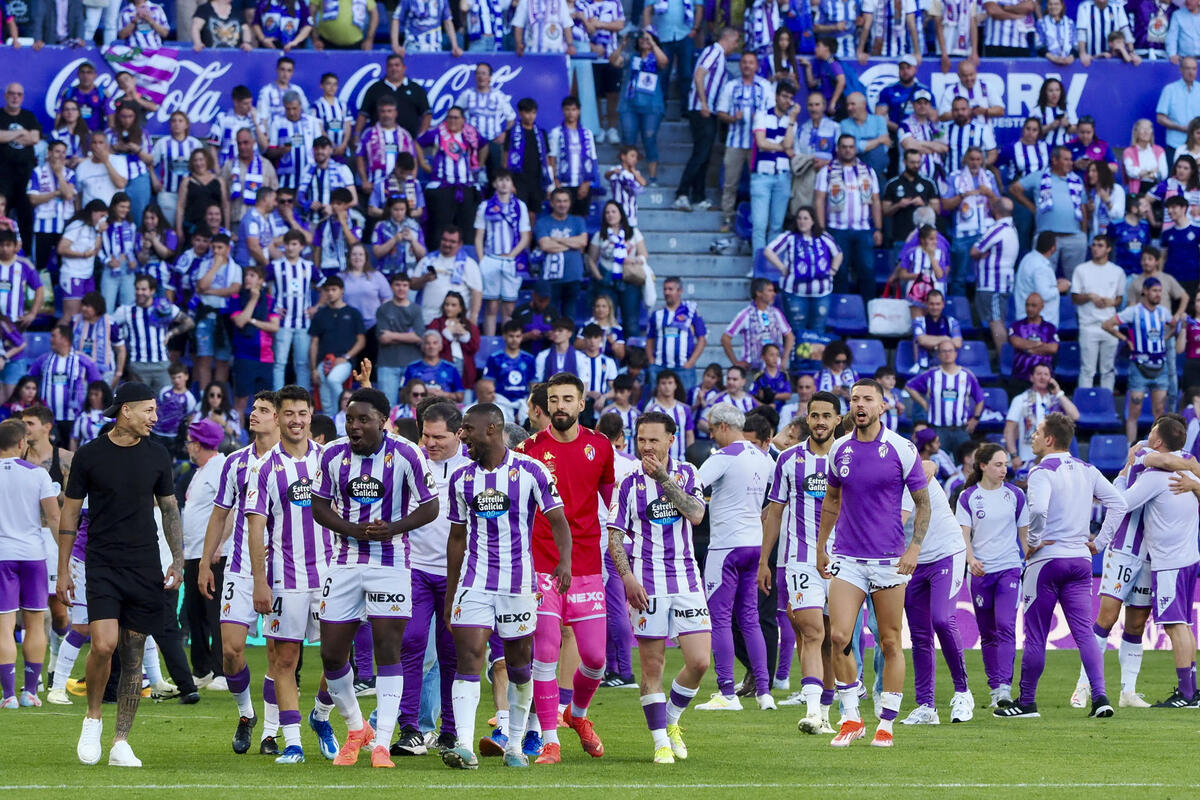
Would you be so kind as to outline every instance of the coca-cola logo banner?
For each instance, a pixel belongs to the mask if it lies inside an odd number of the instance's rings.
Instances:
[[[492,85],[510,96],[514,104],[523,97],[531,97],[539,104],[539,124],[547,130],[561,122],[560,103],[570,89],[566,56],[498,54],[465,54],[457,59],[448,54],[410,54],[406,59],[408,77],[420,83],[428,94],[435,122],[439,122],[464,89],[475,85],[474,66],[484,61],[493,67]],[[181,50],[163,104],[150,118],[147,129],[151,135],[166,134],[169,116],[180,109],[190,117],[193,135],[203,136],[219,112],[231,108],[230,91],[237,85],[247,85],[257,97],[260,88],[274,80],[277,51],[238,52]],[[38,52],[28,48],[20,51],[20,74],[11,76],[25,83],[27,101],[37,104],[32,108],[46,127],[53,123],[57,101],[63,90],[75,82],[78,65],[89,60],[100,72],[97,81],[110,93],[119,91],[112,71],[97,48],[46,47]],[[291,53],[296,65],[294,80],[312,101],[321,96],[320,76],[331,71],[339,77],[339,96],[354,112],[368,87],[383,76],[386,52],[337,51]]]

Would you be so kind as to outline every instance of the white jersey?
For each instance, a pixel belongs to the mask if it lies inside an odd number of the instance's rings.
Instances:
[[[926,535],[917,560],[917,564],[928,564],[965,551],[966,545],[961,528],[951,508],[945,492],[940,484],[935,480],[930,480],[927,484],[931,512]],[[902,510],[911,514],[915,508],[910,492],[905,488],[901,505]]]
[[[1020,489],[1007,482],[997,489],[988,490],[977,484],[967,487],[959,496],[956,511],[957,522],[970,533],[974,555],[983,565],[986,572],[992,573],[1021,567],[1022,559],[1018,529],[1029,524],[1029,510],[1025,495]]]
[[[450,524],[446,510],[450,508],[449,487],[451,478],[458,469],[471,461],[460,449],[446,461],[438,462],[427,458],[428,467],[437,488],[440,514],[434,521],[410,532],[407,537],[412,568],[434,575],[445,576],[447,571],[447,546]]]
[[[1103,476],[1097,468],[1078,459],[1065,452],[1054,452],[1047,455],[1029,472],[1027,494],[1030,512],[1029,545],[1033,547],[1043,541],[1047,543],[1030,557],[1029,563],[1055,558],[1092,558],[1088,547],[1093,497],[1112,510],[1122,513],[1128,508],[1124,498]]]
[[[59,490],[45,469],[19,458],[0,458],[0,561],[42,561],[46,555],[43,539],[41,515],[41,500],[58,496]]]
[[[808,439],[783,451],[776,462],[768,500],[785,506],[782,515],[780,535],[782,548],[777,561],[780,566],[795,564],[815,565],[822,504],[827,490],[827,456],[813,454]]]
[[[328,563],[331,549],[328,531],[315,523],[312,507],[313,476],[317,473],[322,447],[309,439],[304,457],[297,460],[284,451],[282,441],[249,472],[246,494],[246,514],[266,517],[266,578],[273,590],[311,590],[321,588],[322,575]]]
[[[416,508],[436,498],[434,479],[423,454],[417,445],[386,433],[380,445],[372,454],[361,456],[352,451],[348,438],[339,439],[324,447],[312,492],[318,497],[330,500],[333,511],[346,521],[357,524],[397,521],[415,512]],[[332,563],[409,568],[409,548],[407,536],[399,536],[387,541],[370,541],[346,537],[331,531],[333,550]]]
[[[762,538],[761,509],[774,468],[771,458],[749,441],[743,440],[733,443],[713,453],[699,468],[698,478],[702,486],[711,491],[710,508],[710,551],[740,547],[761,546]]]
[[[467,539],[465,556],[457,589],[473,589],[512,595],[536,592],[536,582],[531,543],[535,515],[538,510],[545,514],[564,505],[552,477],[544,465],[532,458],[507,449],[504,457],[494,470],[486,470],[479,463],[471,461],[458,469],[450,478],[448,519],[450,523],[465,526]]]
[[[1172,473],[1155,469],[1148,469],[1122,494],[1129,510],[1141,509],[1147,547],[1152,570],[1158,571],[1193,567],[1200,559],[1198,544],[1198,516],[1195,496],[1191,493],[1175,494],[1169,489]],[[1109,514],[1096,540],[1097,548],[1107,543],[1116,526],[1115,515]]]

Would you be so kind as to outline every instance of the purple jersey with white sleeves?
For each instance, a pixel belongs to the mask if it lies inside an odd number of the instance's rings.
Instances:
[[[607,526],[622,531],[633,539],[631,566],[634,575],[649,596],[701,591],[702,583],[693,551],[692,525],[665,496],[658,482],[648,477],[639,462],[636,468],[619,483]],[[668,459],[666,469],[672,480],[687,494],[703,503],[703,497],[696,470],[689,463]]]
[[[841,510],[837,520],[837,535],[832,546],[832,555],[850,558],[893,563],[904,553],[905,540],[900,511],[904,488],[914,492],[926,488],[927,482],[915,445],[880,424],[880,431],[871,441],[859,441],[856,430],[835,442],[829,456],[828,485],[842,490]]]
[[[415,512],[416,508],[437,497],[436,484],[423,454],[417,446],[387,433],[376,452],[366,456],[355,455],[347,438],[338,439],[324,449],[312,492],[318,497],[330,500],[334,512],[349,523],[395,522]],[[409,565],[409,549],[406,536],[386,541],[369,541],[349,538],[331,530],[334,551],[332,559],[335,564],[366,564],[407,569]]]
[[[269,586],[276,590],[310,590],[320,588],[323,571],[328,563],[331,548],[329,532],[315,523],[311,508],[314,473],[318,471],[321,446],[309,440],[304,458],[293,458],[279,445],[248,474],[249,484],[246,490],[246,516],[255,515],[266,517],[266,577]]]
[[[767,497],[768,501],[784,505],[780,534],[784,546],[778,560],[778,565],[800,564],[815,565],[822,503],[827,489],[827,456],[814,454],[807,439],[782,451],[775,465],[775,470]]]
[[[1029,544],[1031,548],[1045,541],[1045,545],[1031,554],[1027,563],[1034,563],[1054,558],[1092,558],[1088,543],[1091,537],[1090,528],[1093,497],[1099,500],[1111,511],[1123,514],[1128,509],[1124,498],[1103,476],[1097,468],[1078,459],[1066,452],[1052,452],[1044,455],[1039,463],[1029,471],[1027,494],[1030,509]]]
[[[225,569],[226,575],[251,575],[247,530],[245,522],[248,476],[260,460],[252,443],[228,456],[223,466],[214,503],[216,507],[232,511],[234,515],[231,536],[231,551]],[[269,456],[272,451],[268,451],[262,458]]]
[[[458,589],[473,589],[512,595],[531,593],[537,591],[532,550],[532,533],[537,510],[545,514],[564,505],[552,478],[544,465],[530,457],[507,449],[505,456],[495,469],[489,471],[473,461],[459,468],[450,479],[448,516],[450,523],[465,525],[467,537],[465,556],[458,585]]]
[[[996,489],[989,490],[977,483],[966,488],[960,493],[955,512],[958,523],[969,530],[974,555],[983,565],[988,574],[1021,567],[1022,559],[1018,528],[1029,525],[1029,512],[1025,494],[1013,484],[1006,482]]]

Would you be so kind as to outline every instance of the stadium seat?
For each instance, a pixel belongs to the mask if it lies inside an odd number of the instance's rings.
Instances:
[[[481,336],[479,348],[475,356],[475,361],[477,369],[482,371],[486,365],[488,357],[493,353],[504,349],[504,340],[502,336]]]
[[[750,202],[742,202],[737,207],[733,227],[735,235],[739,238],[747,242],[751,240],[752,234],[752,225],[750,213]]]
[[[1139,426],[1147,428],[1154,423],[1153,406],[1148,392],[1143,397],[1140,409],[1138,413],[1138,422]],[[1127,421],[1132,411],[1129,394],[1127,392],[1125,398],[1124,417]]]
[[[853,294],[833,294],[827,321],[828,326],[841,336],[863,335],[868,333],[868,327],[865,307],[861,296]]]
[[[646,337],[628,337],[626,344],[627,348],[638,349],[644,349],[646,344]]]
[[[992,411],[1001,415],[999,420],[982,420],[979,428],[985,431],[996,431],[1003,430],[1004,424],[1004,418],[1007,414],[1010,403],[1007,392],[1001,387],[986,387],[983,389],[984,395],[984,407],[986,411]]]
[[[964,336],[974,336],[981,330],[973,323],[972,311],[970,301],[964,296],[948,296],[946,300],[947,306],[945,313],[955,318],[959,324]]]
[[[916,361],[912,341],[901,339],[897,346],[896,352],[895,369],[898,375],[902,377],[907,377],[917,373],[912,371]]]
[[[1076,308],[1069,295],[1061,295],[1059,298],[1059,324],[1058,328],[1061,339],[1065,333],[1071,338],[1075,338],[1078,333],[1078,324]]]
[[[1081,363],[1080,356],[1080,350],[1078,342],[1060,342],[1054,369],[1055,377],[1059,380],[1067,379],[1071,382],[1077,382]]]
[[[860,376],[873,376],[878,367],[887,366],[887,354],[882,342],[875,339],[847,339],[846,343],[852,354],[853,367]]]
[[[1004,343],[1001,347],[999,355],[1000,372],[1002,376],[1011,376],[1012,374],[1015,356],[1015,350],[1010,344]]]
[[[987,347],[984,342],[976,340],[965,340],[956,360],[960,366],[971,370],[980,382],[985,382],[995,380],[997,376],[991,365]]]
[[[880,286],[886,284],[895,266],[891,260],[892,252],[890,248],[877,248],[874,252],[874,273],[876,284]]]
[[[27,359],[31,362],[43,354],[50,352],[50,332],[25,332],[24,337],[27,345],[25,351],[21,352],[21,357]]]
[[[1097,434],[1091,437],[1089,448],[1088,461],[1107,476],[1112,476],[1119,472],[1125,465],[1127,458],[1129,446],[1127,439],[1123,434]]]
[[[1131,362],[1130,355],[1130,351],[1127,345],[1123,341],[1118,343],[1117,351],[1115,356],[1114,369],[1117,378],[1123,380],[1128,378]]]
[[[1112,391],[1102,387],[1077,387],[1072,398],[1080,413],[1077,425],[1080,429],[1093,431],[1120,430],[1121,422],[1116,412],[1114,397]]]
[[[460,249],[464,253],[469,257],[474,260],[478,260],[476,252],[474,246],[471,244],[462,244]]]

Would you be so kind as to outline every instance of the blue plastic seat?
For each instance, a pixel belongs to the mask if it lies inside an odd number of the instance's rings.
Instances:
[[[475,361],[477,369],[482,370],[486,365],[488,357],[493,353],[504,349],[504,340],[502,336],[481,336],[479,348],[475,356]]]
[[[1111,390],[1101,387],[1077,387],[1071,397],[1081,414],[1077,424],[1080,429],[1095,431],[1120,430],[1121,423],[1116,411],[1114,397]]]
[[[897,346],[896,353],[895,369],[898,375],[903,376],[911,376],[915,374],[913,367],[916,362],[913,343],[910,339],[901,339]]]
[[[1079,342],[1060,342],[1055,363],[1054,375],[1061,380],[1065,378],[1073,382],[1078,380],[1081,363]]]
[[[827,322],[828,326],[838,334],[844,336],[863,335],[868,333],[868,325],[865,306],[861,296],[852,294],[832,295]]]
[[[1129,446],[1127,439],[1123,434],[1095,434],[1090,440],[1088,460],[1102,472],[1107,475],[1114,475],[1122,469],[1126,463]]]
[[[999,355],[1000,369],[1001,374],[1007,376],[1011,376],[1013,372],[1013,368],[1015,357],[1015,349],[1009,344],[1004,342],[1001,346]]]
[[[985,431],[998,431],[1003,429],[1005,423],[1004,418],[1007,414],[1010,402],[1007,392],[1001,387],[986,387],[983,389],[984,395],[984,409],[995,412],[1001,415],[999,420],[982,421],[980,427]]]
[[[964,335],[970,336],[978,333],[980,329],[974,325],[970,301],[964,296],[947,296],[946,301],[947,307],[945,313],[957,320]]]
[[[50,332],[27,332],[23,335],[27,345],[24,351],[20,355],[21,358],[27,359],[31,362],[43,354],[50,352]]]
[[[959,365],[972,371],[980,383],[994,380],[998,377],[992,368],[986,344],[977,340],[964,340],[962,348],[959,352],[957,361]]]
[[[1068,295],[1059,296],[1059,322],[1058,329],[1060,337],[1064,334],[1069,334],[1073,339],[1078,333],[1078,322],[1077,318],[1076,307]]]
[[[852,353],[853,367],[858,374],[864,376],[873,376],[877,369],[887,365],[887,353],[883,345],[882,341],[874,339],[847,339],[846,344]]]
[[[752,235],[751,209],[749,202],[743,202],[738,205],[736,212],[733,226],[735,235],[740,239],[747,241],[751,241]]]

